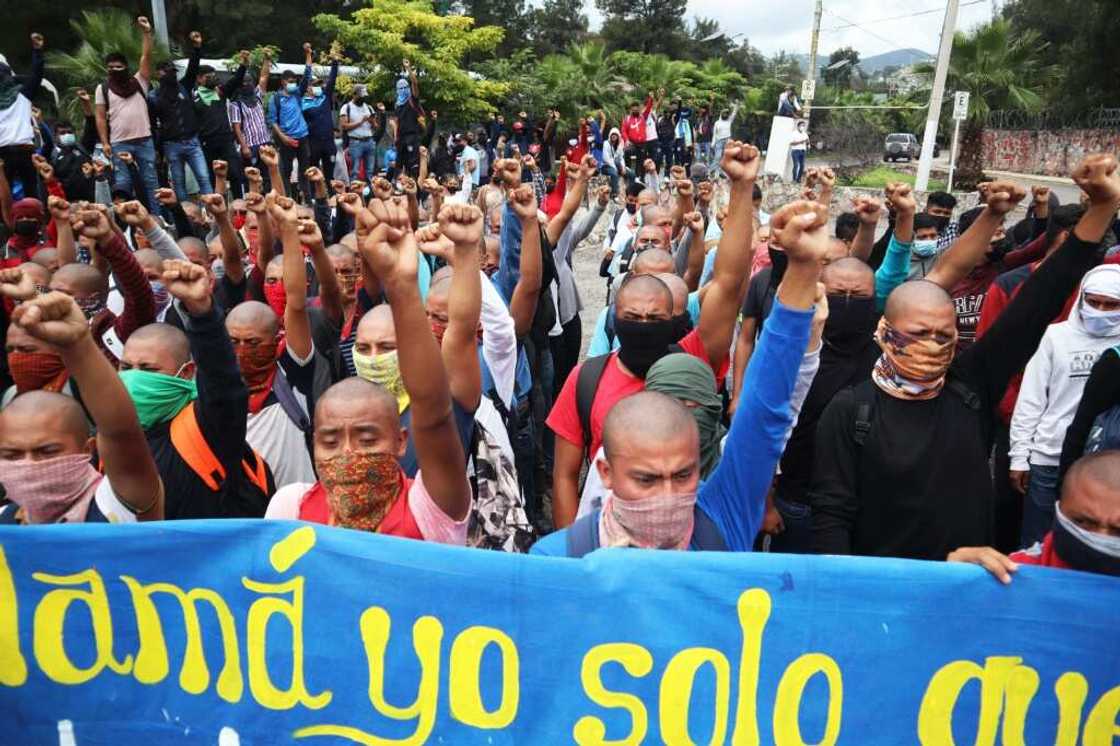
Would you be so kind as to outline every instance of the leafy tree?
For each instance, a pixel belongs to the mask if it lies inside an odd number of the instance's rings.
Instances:
[[[652,54],[659,53],[675,55],[686,45],[684,14],[688,0],[595,0],[597,8],[604,14],[605,19],[600,33],[611,50],[629,50]]]
[[[1044,105],[1043,92],[1055,73],[1043,63],[1040,52],[1047,44],[1032,29],[1015,34],[1006,20],[997,19],[967,34],[958,32],[955,36],[949,66],[946,90],[962,90],[971,92],[969,117],[962,127],[957,167],[958,182],[962,188],[971,188],[982,176],[981,144],[985,118],[990,111],[1002,109],[1039,110]],[[934,68],[929,62],[914,66],[917,72],[931,74]]]
[[[780,50],[768,60],[766,76],[784,81],[788,84],[796,84],[803,76],[800,63],[795,56],[784,50]]]
[[[505,29],[505,35],[495,49],[495,54],[501,56],[509,54],[521,47],[529,26],[524,0],[461,0],[459,7],[465,15],[473,18],[477,26],[495,26]]]
[[[822,80],[827,85],[838,88],[847,87],[855,69],[860,60],[859,52],[848,46],[837,49],[830,54],[827,65],[821,73]],[[846,60],[848,64],[832,68],[836,65]]]
[[[760,50],[750,45],[749,41],[744,39],[740,45],[731,49],[724,59],[738,72],[748,78],[754,78],[763,76],[767,68],[767,60]]]
[[[529,12],[528,35],[534,49],[539,56],[564,52],[570,43],[580,44],[588,37],[588,18],[583,12],[583,0],[545,0],[544,5]]]
[[[1033,33],[1048,41],[1048,45],[1038,50],[1041,62],[1056,69],[1058,73],[1052,85],[1048,85],[1044,95],[1049,105],[1072,111],[1100,107],[1120,107],[1120,77],[1116,73],[1116,64],[1104,62],[1116,58],[1116,43],[1120,36],[1120,16],[1113,2],[1084,2],[1080,0],[1015,0],[1004,5],[1003,15],[1010,25],[1012,34]]]
[[[441,16],[434,13],[430,0],[371,0],[371,5],[355,11],[349,21],[328,13],[312,18],[316,27],[335,38],[357,55],[371,71],[370,80],[375,92],[389,100],[405,60],[409,60],[418,73],[421,99],[425,106],[470,120],[483,118],[495,109],[494,102],[508,94],[510,86],[504,81],[473,76],[464,68],[463,61],[469,54],[492,55],[503,37],[503,29],[491,26],[474,27],[474,20],[466,16]]]
[[[699,63],[709,58],[716,57],[722,58],[730,53],[733,43],[722,30],[717,20],[695,16],[688,32],[689,44],[685,47],[683,56],[695,62]]]

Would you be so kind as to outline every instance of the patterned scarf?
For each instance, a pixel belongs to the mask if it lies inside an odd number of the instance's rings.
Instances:
[[[955,350],[956,336],[944,343],[929,339],[919,339],[896,329],[885,318],[880,319],[875,338],[883,352],[873,369],[872,379],[884,392],[896,398],[914,400],[927,400],[938,396],[945,383],[945,378]]]
[[[610,491],[606,498],[600,515],[599,532],[601,547],[628,547],[683,550],[689,547],[693,531],[696,494],[661,494],[634,500],[619,499]]]
[[[395,457],[390,454],[343,452],[329,458],[318,460],[316,465],[330,510],[330,520],[333,525],[375,532],[401,492],[403,473]]]
[[[66,523],[83,523],[98,485],[103,477],[91,466],[89,454],[72,454],[39,460],[24,459],[12,461],[0,461],[0,481],[7,489],[7,497],[21,508],[28,524]]]

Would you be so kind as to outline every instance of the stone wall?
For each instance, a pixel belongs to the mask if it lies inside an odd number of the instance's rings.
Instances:
[[[984,169],[1064,177],[1068,176],[1074,167],[1087,153],[1120,151],[1120,131],[1105,129],[1017,130],[987,129],[983,133],[982,156]]]

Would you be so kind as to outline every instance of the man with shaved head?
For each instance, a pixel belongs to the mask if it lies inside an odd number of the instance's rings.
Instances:
[[[31,260],[32,262],[41,266],[53,273],[61,266],[59,254],[57,248],[47,248],[39,249]]]
[[[1120,450],[1102,450],[1082,457],[1071,466],[1062,484],[1061,497],[1056,504],[1052,527],[1039,542],[1008,557],[992,547],[964,547],[950,553],[947,560],[981,565],[1005,585],[1022,564],[1076,570],[1120,577]]]
[[[1012,375],[1031,358],[1048,326],[1085,273],[1100,260],[1099,244],[1120,205],[1120,174],[1112,156],[1088,156],[1075,170],[1074,179],[1088,193],[1092,203],[1065,243],[1032,276],[993,329],[973,346],[956,356],[956,311],[945,286],[951,287],[984,257],[990,233],[1025,192],[1011,184],[992,184],[985,211],[922,281],[905,282],[891,293],[875,336],[883,351],[869,380],[836,395],[824,410],[818,429],[814,471],[810,489],[814,550],[821,553],[942,559],[958,547],[991,545],[994,498],[989,461],[995,430],[995,408]]]
[[[53,349],[76,384],[88,393],[86,408],[96,428],[97,453],[103,467],[104,477],[91,465],[93,442],[84,410],[73,398],[48,391],[33,391],[18,396],[0,415],[0,481],[10,502],[0,509],[0,524],[21,523],[30,524],[152,520],[163,519],[163,486],[128,396],[117,375],[95,345],[86,319],[72,298],[56,291],[23,301],[13,312],[12,328]]]
[[[175,299],[185,329],[166,324],[151,324],[136,331],[126,343],[120,364],[120,375],[134,406],[167,492],[166,518],[260,517],[273,488],[267,465],[258,459],[245,442],[248,392],[237,367],[237,360],[212,295],[209,277],[203,268],[184,260],[165,261],[162,281]]]
[[[328,389],[316,404],[314,432],[314,456],[319,482],[292,484],[278,491],[268,507],[267,518],[294,519],[410,538],[464,545],[472,493],[465,472],[465,456],[451,416],[452,403],[446,371],[420,300],[416,277],[418,260],[416,243],[405,207],[388,204],[381,223],[372,234],[362,238],[362,255],[379,278],[391,301],[389,305],[400,342],[398,354],[402,383],[410,398],[411,429],[420,469],[415,480],[406,477],[399,463],[407,448],[408,433],[400,427],[398,394],[362,378],[347,378]],[[477,243],[470,247],[477,259]]]
[[[717,551],[749,551],[759,529],[771,478],[793,419],[791,400],[809,339],[821,259],[828,249],[827,216],[821,205],[804,201],[787,205],[771,222],[790,252],[790,266],[748,375],[744,402],[733,420],[721,461],[706,481],[701,482],[700,438],[695,418],[679,400],[657,392],[641,391],[611,402],[600,431],[603,451],[593,464],[607,492],[601,510],[593,510],[567,527],[536,542],[531,553],[579,558],[600,547],[623,547]],[[620,289],[619,302],[628,314],[643,313],[669,318],[672,292],[656,277],[639,274]],[[749,207],[743,215],[729,218],[731,229],[725,232],[720,261],[735,256],[735,245],[725,240],[741,228],[736,222],[751,219]],[[736,183],[739,146],[731,142],[726,149],[722,167]]]
[[[270,207],[270,217],[279,232],[284,251],[276,260],[281,262],[278,287],[283,291],[282,319],[270,305],[256,301],[247,301],[233,307],[225,319],[225,328],[233,345],[238,367],[249,392],[246,440],[269,464],[279,488],[291,483],[315,481],[309,439],[315,399],[329,384],[330,375],[325,360],[316,353],[307,306],[307,288],[305,264],[300,240],[296,206],[289,198],[278,198]],[[284,337],[279,336],[283,325]]]
[[[152,290],[140,266],[126,245],[120,233],[111,225],[106,213],[95,209],[87,209],[76,213],[78,231],[81,235],[96,241],[98,253],[108,265],[124,301],[122,312],[118,315],[106,307],[109,287],[107,278],[91,265],[65,264],[51,277],[50,289],[71,295],[89,321],[94,340],[112,362],[117,361],[130,334],[136,329],[155,320],[156,310]]]

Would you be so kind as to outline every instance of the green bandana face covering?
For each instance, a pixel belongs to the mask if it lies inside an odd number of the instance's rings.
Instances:
[[[120,372],[120,377],[136,408],[141,427],[145,431],[172,418],[197,397],[197,388],[195,380],[188,380],[156,372],[133,369]]]

